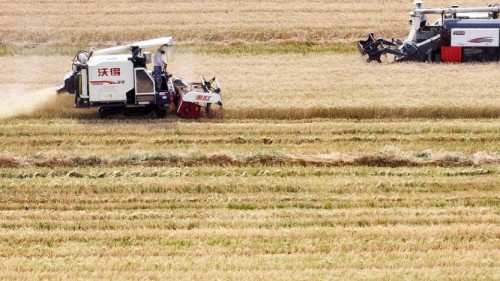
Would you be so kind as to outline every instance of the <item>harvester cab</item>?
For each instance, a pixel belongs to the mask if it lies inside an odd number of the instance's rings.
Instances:
[[[94,51],[79,51],[72,60],[72,71],[65,75],[62,83],[55,87],[58,93],[67,92],[75,95],[75,108],[82,108],[97,107],[102,118],[112,113],[137,114],[143,114],[155,112],[158,117],[165,117],[171,105],[175,106],[176,111],[181,118],[201,118],[204,114],[208,116],[212,103],[222,106],[221,90],[216,77],[208,81],[202,77],[201,83],[184,83],[180,77],[173,78],[166,68],[150,70],[146,66],[152,62],[152,54],[143,50],[150,48],[155,48],[166,54],[167,62],[173,62],[173,38],[165,37]]]
[[[467,7],[463,8],[456,6],[449,8],[424,8],[421,1],[415,1],[417,7],[410,14],[410,31],[405,41],[397,40],[376,39],[373,33],[369,33],[368,39],[358,41],[358,47],[361,54],[368,56],[367,62],[376,61],[381,63],[381,55],[394,55],[394,61],[400,62],[404,61],[437,62],[500,61],[500,21],[498,17],[500,10],[500,6],[494,5],[483,7]],[[441,17],[431,24],[427,23],[427,15],[438,15]]]

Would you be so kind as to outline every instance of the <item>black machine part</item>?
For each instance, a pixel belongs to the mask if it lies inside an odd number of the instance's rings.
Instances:
[[[63,83],[59,86],[57,88],[57,92],[58,94],[66,92],[66,91],[71,94],[74,94],[76,90],[77,84],[77,80],[76,78],[78,74],[79,73],[74,71],[70,74],[69,72],[64,78],[64,79]]]
[[[401,62],[404,61],[436,61],[436,55],[439,51],[440,47],[444,44],[441,34],[438,34],[426,40],[419,43],[415,43],[410,41],[402,42],[399,40],[393,41],[395,40],[390,41],[383,39],[376,39],[373,33],[370,33],[367,40],[362,40],[358,42],[358,49],[362,55],[368,55],[367,62],[376,61],[381,63],[381,56],[383,55],[390,54],[395,56],[395,61]]]
[[[367,62],[376,61],[381,63],[381,56],[384,54],[391,54],[397,57],[403,57],[407,56],[397,48],[403,44],[399,40],[395,42],[394,40],[390,41],[383,39],[375,39],[374,34],[369,32],[367,40],[362,40],[358,41],[358,49],[362,55],[368,55]]]

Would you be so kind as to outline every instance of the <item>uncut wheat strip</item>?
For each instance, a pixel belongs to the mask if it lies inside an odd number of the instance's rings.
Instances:
[[[135,198],[162,198],[166,196],[174,196],[171,198],[198,198],[206,196],[224,196],[236,195],[252,198],[266,195],[299,197],[304,195],[313,196],[324,196],[342,198],[356,195],[363,196],[383,196],[387,198],[396,197],[407,198],[413,196],[435,196],[443,198],[451,198],[455,195],[463,195],[470,191],[470,195],[485,194],[496,191],[499,178],[498,174],[489,175],[482,170],[474,171],[444,171],[442,175],[438,176],[431,175],[420,178],[400,176],[388,177],[381,176],[339,175],[334,173],[310,176],[227,176],[223,175],[207,177],[203,175],[194,177],[179,176],[153,177],[118,176],[114,175],[106,178],[94,177],[75,176],[76,171],[69,171],[67,177],[45,178],[35,177],[26,179],[21,177],[5,180],[3,186],[4,202],[11,200],[53,200],[66,197],[70,200],[100,198],[113,198],[122,196],[121,202]],[[260,172],[269,173],[269,171],[261,170]]]
[[[447,208],[472,206],[488,208],[498,206],[497,192],[483,192],[479,194],[463,194],[459,196],[448,197],[438,196],[420,196],[414,199],[401,197],[397,195],[391,196],[377,196],[374,200],[373,196],[361,196],[327,197],[318,195],[298,196],[263,194],[259,196],[243,196],[239,195],[211,196],[200,197],[192,196],[188,198],[169,195],[150,197],[136,197],[132,196],[126,199],[122,199],[123,196],[107,196],[103,198],[78,198],[70,199],[66,196],[36,200],[28,199],[12,199],[2,200],[0,210],[26,210],[37,209],[60,210],[108,210],[112,209],[127,210],[145,210],[162,208],[169,209],[189,209],[220,208],[250,210],[259,209],[263,210],[276,208],[285,209],[349,209],[370,207],[375,208],[394,208],[401,207],[412,208],[425,206]]]
[[[189,256],[175,254],[175,246],[172,250],[165,249],[164,254],[148,255],[134,255],[124,256],[123,254],[98,256],[75,256],[64,265],[60,263],[66,257],[62,255],[44,256],[14,256],[5,258],[6,262],[3,269],[24,272],[43,270],[54,271],[57,267],[61,270],[69,270],[77,264],[88,265],[101,270],[151,270],[161,268],[182,270],[186,271],[193,270],[189,265],[191,261],[196,260],[200,269],[208,268],[212,265],[220,265],[226,264],[226,270],[254,270],[259,268],[259,261],[261,269],[299,269],[315,268],[319,269],[348,268],[369,268],[373,267],[384,268],[410,267],[415,268],[449,267],[456,266],[461,268],[478,267],[486,269],[495,267],[494,259],[497,258],[495,254],[473,250],[469,252],[465,250],[458,250],[447,249],[424,252],[393,251],[381,253],[371,252],[360,252],[356,255],[354,251],[341,251],[333,253],[317,253],[313,255],[305,253],[275,254],[255,254],[251,256],[232,254],[225,255],[209,254],[201,256]],[[118,260],[127,262],[131,267],[122,269],[125,265]],[[170,256],[166,254],[173,252]],[[294,262],[298,264],[293,267]],[[162,266],[157,265],[162,262]]]
[[[138,256],[120,257],[106,256],[102,257],[96,256],[78,257],[64,262],[64,257],[10,257],[6,260],[5,267],[11,270],[19,270],[19,272],[29,272],[44,269],[48,271],[57,271],[57,265],[61,269],[69,269],[78,265],[91,265],[102,270],[152,270],[160,268],[165,270],[174,269],[188,271],[197,269],[190,266],[192,260],[196,260],[200,269],[210,267],[210,265],[217,267],[225,265],[225,269],[229,271],[238,269],[245,270],[258,269],[259,265],[264,269],[286,270],[315,268],[320,269],[329,269],[370,268],[378,263],[381,268],[390,267],[391,263],[395,267],[404,267],[414,264],[412,268],[421,269],[432,267],[432,259],[441,253],[442,257],[434,260],[436,268],[453,266],[453,264],[473,267],[477,266],[487,268],[495,264],[487,258],[496,256],[492,253],[482,253],[478,251],[467,252],[460,250],[438,250],[428,253],[415,252],[410,254],[403,251],[395,251],[378,255],[374,253],[359,253],[357,257],[355,252],[321,253],[315,255],[299,254],[257,254],[253,256],[233,256],[208,255],[200,257],[176,256]],[[127,264],[122,261],[127,261],[131,264],[131,268],[126,268]]]
[[[87,243],[61,243],[48,241],[38,245],[26,246],[17,253],[12,253],[19,247],[2,249],[2,255],[7,255],[15,257],[28,257],[32,258],[49,256],[54,258],[61,257],[69,258],[98,256],[105,257],[125,257],[129,256],[144,257],[150,256],[163,257],[175,256],[197,258],[209,255],[232,256],[236,258],[243,256],[267,254],[272,255],[286,254],[290,255],[303,254],[315,255],[322,254],[357,253],[358,257],[385,254],[401,251],[405,252],[409,255],[417,255],[435,260],[447,252],[455,250],[456,259],[449,261],[444,259],[443,264],[462,264],[464,255],[470,254],[474,258],[481,256],[487,261],[480,262],[487,267],[491,267],[492,261],[499,256],[490,252],[498,250],[494,248],[494,241],[482,242],[478,238],[475,242],[456,242],[452,243],[446,242],[441,243],[437,242],[415,241],[406,239],[408,243],[400,242],[386,245],[382,242],[375,242],[367,239],[361,240],[339,241],[345,245],[340,246],[330,241],[323,242],[304,240],[300,243],[286,239],[282,241],[270,242],[251,241],[236,239],[225,241],[220,241],[221,245],[213,245],[211,241],[209,246],[190,240],[160,240],[147,243],[126,239],[117,242],[105,241],[97,241],[95,246]],[[196,246],[186,246],[193,242]],[[426,266],[432,266],[431,262]],[[422,247],[422,243],[427,244]]]
[[[420,207],[439,208],[474,207],[491,208],[497,205],[498,200],[487,198],[455,198],[452,200],[439,199],[433,200],[426,199],[425,201],[413,202],[396,198],[385,200],[370,200],[349,202],[345,200],[341,201],[317,202],[291,201],[287,198],[283,198],[282,202],[267,202],[255,203],[247,201],[239,202],[236,201],[216,202],[203,202],[146,202],[133,202],[123,203],[97,202],[93,203],[76,201],[67,203],[51,201],[47,202],[36,202],[2,203],[1,210],[40,210],[40,209],[57,211],[78,210],[92,211],[101,210],[109,210],[116,209],[124,211],[149,210],[160,209],[178,209],[202,210],[207,208],[251,210],[260,209],[258,210],[282,209],[293,210],[298,209],[302,210],[306,209],[315,210],[322,209],[326,210],[337,209],[349,209],[364,208],[368,207],[376,209],[383,208],[416,208]],[[326,226],[331,224],[325,221]],[[361,221],[362,224],[366,223]]]
[[[298,265],[295,269],[287,262],[285,267],[277,264],[275,270],[271,266],[275,261],[272,256],[266,257],[259,256],[253,259],[236,259],[232,261],[225,257],[220,257],[204,259],[184,260],[167,260],[163,259],[164,263],[157,259],[152,258],[144,259],[142,263],[140,259],[131,257],[126,259],[122,258],[125,263],[119,264],[118,258],[94,258],[78,259],[65,265],[58,259],[51,260],[35,258],[26,260],[27,264],[33,265],[25,269],[20,265],[22,261],[17,259],[9,260],[12,269],[7,270],[9,273],[17,269],[19,274],[26,274],[30,277],[30,273],[36,272],[54,275],[69,272],[87,271],[92,268],[100,269],[98,273],[91,273],[95,276],[108,276],[113,273],[121,272],[127,276],[138,276],[137,273],[150,274],[168,274],[166,276],[198,276],[198,279],[209,276],[215,277],[228,276],[239,277],[244,276],[253,277],[275,276],[279,279],[291,273],[297,273],[293,276],[299,277],[303,274],[302,280],[307,276],[327,276],[331,278],[333,274],[352,274],[359,277],[364,275],[373,277],[378,275],[378,279],[389,273],[397,274],[403,276],[410,273],[420,276],[436,277],[440,275],[455,276],[462,271],[464,276],[487,276],[494,273],[494,268],[485,264],[473,263],[469,265],[463,264],[425,265],[421,267],[417,260],[418,265],[412,267],[413,258],[404,257],[391,268],[388,263],[381,262],[379,267],[375,264],[369,268],[369,264],[351,265],[346,265],[342,262],[338,262],[330,256],[319,256],[324,258],[312,263],[308,260],[315,259],[305,257],[292,259],[299,264],[309,265],[310,269]],[[263,264],[263,270],[243,264],[246,260],[252,265],[260,260]],[[206,261],[212,261],[215,267],[205,269]],[[363,263],[362,257],[356,258],[348,257],[352,260]],[[422,257],[423,260],[431,260],[434,256]],[[201,263],[200,267],[192,267],[193,263]],[[56,266],[60,266],[66,271],[57,270]],[[127,269],[126,264],[130,265]],[[15,263],[17,260],[19,265]],[[281,258],[286,258],[280,255]]]
[[[346,278],[352,280],[399,280],[403,279],[414,280],[419,280],[423,278],[427,280],[439,280],[444,278],[463,279],[496,279],[497,275],[494,270],[487,268],[473,268],[460,270],[455,267],[441,267],[414,269],[408,267],[393,269],[378,269],[374,268],[368,269],[339,269],[319,270],[315,269],[305,270],[263,270],[237,271],[218,270],[212,269],[205,271],[193,269],[188,271],[182,270],[165,270],[137,271],[133,272],[127,271],[119,271],[107,270],[96,272],[76,267],[69,272],[58,272],[16,273],[11,271],[7,271],[6,276],[7,280],[18,280],[21,278],[30,280],[38,278],[49,279],[60,279],[87,280],[88,278],[99,279],[127,280],[134,279],[162,279],[189,280],[197,279],[210,280],[240,280],[243,278],[246,280],[261,280],[265,279],[282,280],[345,280]],[[82,278],[83,274],[87,278]]]
[[[24,212],[17,210],[1,211],[2,217],[0,221],[5,228],[12,226],[20,227],[24,224],[32,224],[40,221],[39,227],[55,225],[70,226],[72,222],[78,221],[78,227],[82,222],[96,225],[100,222],[104,222],[104,225],[110,225],[114,222],[129,222],[133,225],[158,221],[163,222],[190,220],[213,225],[226,220],[233,222],[242,222],[247,228],[249,224],[265,222],[272,228],[274,221],[279,226],[284,220],[292,223],[319,224],[341,225],[345,223],[364,221],[368,223],[409,224],[420,223],[424,224],[439,220],[443,223],[452,223],[462,221],[472,223],[478,223],[495,222],[499,217],[494,211],[494,207],[476,206],[472,207],[426,208],[422,206],[416,206],[412,208],[398,207],[388,209],[370,208],[366,207],[347,209],[316,210],[284,209],[278,211],[272,210],[245,210],[217,209],[195,210],[191,209],[163,210],[142,210],[128,211],[124,210],[82,211],[73,210],[69,211],[35,210]]]
[[[490,197],[474,198],[476,197],[457,198],[453,198],[449,200],[445,198],[415,202],[409,201],[404,201],[396,197],[390,199],[368,200],[351,202],[347,200],[325,202],[295,201],[290,201],[289,198],[282,198],[282,202],[263,202],[259,203],[231,201],[221,202],[211,202],[207,205],[204,201],[192,202],[176,202],[165,200],[162,202],[129,202],[104,202],[94,200],[94,203],[74,201],[70,203],[49,201],[28,203],[24,202],[14,203],[3,203],[0,207],[3,210],[28,210],[41,209],[58,211],[77,210],[108,210],[115,209],[132,211],[137,210],[168,209],[193,209],[202,210],[208,208],[221,208],[251,210],[257,209],[266,210],[279,208],[280,209],[324,209],[328,210],[333,209],[347,209],[371,207],[372,208],[399,208],[403,207],[407,208],[420,207],[437,208],[470,207],[472,206],[489,208],[498,205],[498,200]]]
[[[56,230],[52,231],[42,230],[28,230],[24,231],[12,230],[7,230],[0,232],[0,237],[10,243],[34,243],[44,241],[64,242],[81,241],[105,240],[109,239],[115,241],[128,237],[140,241],[156,240],[160,237],[173,238],[188,238],[200,240],[220,238],[229,239],[252,239],[256,241],[264,237],[278,240],[284,237],[291,239],[318,239],[322,237],[330,237],[334,239],[378,239],[382,243],[384,239],[397,240],[402,238],[421,239],[431,239],[435,237],[457,236],[478,239],[484,238],[493,241],[497,238],[499,231],[495,223],[482,223],[469,228],[467,224],[457,223],[452,225],[426,225],[422,226],[414,225],[402,225],[386,226],[380,225],[368,227],[361,226],[343,227],[324,227],[276,229],[233,229],[229,228],[209,229],[189,229],[173,230],[166,233],[164,230],[150,230],[138,232],[134,229],[128,231],[124,230],[111,230],[90,232],[74,230]]]
[[[494,208],[470,208],[464,207],[440,209],[432,208],[417,207],[412,209],[404,208],[378,209],[370,208],[358,208],[350,210],[254,210],[250,212],[242,210],[208,209],[203,211],[195,210],[139,210],[130,212],[121,210],[91,211],[80,211],[76,210],[66,211],[32,210],[28,212],[14,211],[0,211],[0,222],[23,223],[41,221],[67,222],[78,221],[84,221],[92,223],[103,221],[119,221],[136,222],[151,220],[166,220],[174,219],[217,221],[229,220],[251,222],[268,221],[272,222],[284,220],[297,221],[307,220],[315,221],[331,220],[335,221],[346,220],[354,220],[360,218],[370,217],[374,219],[409,218],[407,220],[419,219],[423,221],[440,218],[483,219],[488,220],[499,216],[494,213]]]
[[[353,111],[357,108],[365,109],[396,108],[404,109],[419,108],[428,109],[421,112],[415,109],[415,117],[437,107],[449,108],[449,114],[464,115],[469,114],[472,108],[488,108],[495,110],[500,102],[498,96],[494,90],[498,87],[492,74],[497,67],[497,63],[485,64],[445,65],[398,64],[380,65],[367,64],[356,55],[270,55],[260,56],[242,55],[216,56],[185,54],[180,54],[170,67],[172,72],[188,80],[196,79],[201,72],[207,75],[216,74],[220,79],[223,89],[223,99],[228,110],[232,110],[232,117],[236,118],[257,113],[266,108],[271,114],[273,108],[284,110],[291,108],[288,114],[289,118],[299,118],[303,114],[318,108],[342,108]],[[0,83],[19,83],[22,67],[27,61],[34,59],[42,65],[47,64],[55,65],[50,70],[37,68],[30,70],[32,83],[39,83],[47,85],[47,80],[57,84],[63,74],[60,69],[69,69],[66,61],[70,58],[58,57],[54,58],[32,57],[25,58],[14,57],[5,59],[7,68],[20,71],[6,71]],[[303,77],[292,83],[282,77]],[[255,90],[255,80],[264,85],[271,85]],[[436,73],[451,74],[430,76],[426,73]],[[412,73],[413,80],[408,80],[408,73]],[[430,88],[418,81],[427,81]],[[467,83],[456,83],[456,81],[467,81]],[[386,79],[389,73],[392,79]],[[293,108],[300,109],[294,113]],[[237,115],[235,109],[242,113]]]
[[[151,36],[157,30],[167,30],[181,36],[181,39],[202,40],[228,40],[241,38],[241,34],[254,33],[246,39],[260,40],[277,37],[300,39],[305,40],[318,38],[306,36],[316,30],[324,30],[321,40],[351,40],[375,29],[387,36],[402,36],[407,30],[407,11],[414,7],[409,3],[403,5],[396,1],[380,3],[360,3],[352,1],[340,2],[317,1],[305,3],[299,1],[287,2],[264,3],[257,1],[237,2],[233,3],[223,2],[210,3],[209,8],[203,12],[199,9],[199,3],[178,1],[167,10],[160,12],[156,3],[142,3],[130,6],[127,1],[115,3],[111,6],[87,15],[90,20],[84,22],[69,16],[76,8],[85,14],[86,9],[81,9],[81,3],[76,4],[71,2],[59,2],[24,5],[5,3],[7,12],[3,17],[7,24],[0,32],[5,33],[7,42],[15,42],[22,38],[26,41],[61,43],[66,43],[75,37],[86,41],[117,41],[131,33],[130,27],[126,33],[124,27],[133,20],[137,25],[134,35]],[[150,17],[175,14],[175,17],[169,17],[170,23],[167,27],[159,22],[152,22]],[[47,16],[45,25],[36,29],[29,29],[38,22],[33,19],[40,15]],[[95,31],[108,34],[99,36],[94,32],[94,38],[87,38],[89,21]],[[269,36],[263,36],[264,31],[271,28],[280,29],[279,33],[270,32]],[[203,37],[199,29],[213,31]],[[47,34],[58,32],[61,36],[56,39]],[[435,5],[450,5],[445,1],[438,1]],[[468,1],[467,4],[485,4],[478,1]],[[393,11],[390,16],[383,12],[388,10]],[[192,26],[197,26],[198,35],[193,30]],[[214,36],[216,32],[229,34]],[[148,15],[138,18],[137,14]],[[27,35],[25,29],[31,30]],[[237,30],[236,34],[230,30]]]
[[[171,155],[188,148],[187,152],[194,155],[215,154],[219,152],[224,152],[229,155],[241,153],[252,153],[274,154],[326,154],[340,152],[351,154],[368,154],[373,151],[386,152],[391,150],[412,151],[426,155],[433,155],[446,154],[446,151],[459,153],[474,154],[481,151],[494,154],[498,149],[498,136],[495,132],[480,134],[457,133],[449,134],[430,133],[426,135],[419,133],[415,135],[402,135],[395,132],[376,135],[368,133],[332,135],[309,135],[305,133],[276,136],[270,134],[260,135],[250,135],[246,133],[212,137],[203,135],[171,136],[152,135],[148,136],[110,135],[99,137],[81,136],[37,135],[32,131],[28,137],[20,132],[13,136],[0,136],[0,144],[4,146],[3,154],[20,155],[56,155],[72,154],[76,156],[81,153],[82,149],[91,149],[93,156],[101,158],[111,154],[118,158],[134,157],[144,158],[147,154],[154,155]]]
[[[341,198],[353,195],[366,196],[383,196],[387,198],[407,198],[413,196],[437,196],[446,199],[451,199],[455,195],[460,195],[470,192],[470,196],[497,191],[499,178],[498,174],[485,175],[484,170],[460,170],[454,171],[444,170],[442,175],[428,175],[417,177],[412,175],[404,176],[382,176],[386,171],[380,175],[365,176],[357,174],[341,175],[334,173],[321,174],[316,171],[312,171],[314,176],[273,176],[271,171],[261,170],[257,173],[268,173],[268,176],[233,176],[229,175],[207,176],[203,175],[191,177],[181,175],[177,176],[154,177],[118,176],[114,170],[109,177],[104,178],[92,176],[72,177],[67,176],[42,178],[38,177],[26,178],[22,177],[4,180],[4,202],[11,200],[43,201],[48,199],[67,198],[72,200],[101,197],[101,198],[122,196],[123,200],[130,198],[144,198],[170,196],[177,198],[196,198],[206,196],[222,196],[226,197],[231,195],[250,196],[262,196],[266,195],[281,196],[300,196],[304,195],[337,197]]]
[[[341,120],[322,119],[285,121],[287,120],[226,120],[222,121],[214,120],[198,122],[188,122],[178,119],[173,122],[154,119],[119,119],[103,120],[96,118],[87,120],[71,119],[22,119],[0,120],[1,136],[29,136],[34,133],[38,136],[80,136],[101,137],[117,135],[136,137],[161,136],[179,136],[187,137],[204,136],[211,137],[237,134],[260,135],[275,135],[279,136],[296,135],[300,133],[311,135],[349,135],[370,134],[374,135],[399,134],[403,135],[452,134],[480,135],[499,133],[499,119],[423,120],[419,119],[413,120],[397,119],[351,120],[339,119]],[[84,130],[90,126],[92,131]]]
[[[481,134],[430,134],[402,135],[396,133],[379,135],[365,134],[361,133],[357,134],[329,135],[325,134],[278,135],[272,134],[266,135],[230,134],[223,136],[198,135],[176,136],[130,136],[125,134],[121,135],[97,137],[86,137],[70,135],[65,136],[57,135],[37,135],[33,133],[29,136],[18,137],[24,133],[20,132],[15,136],[0,136],[0,145],[8,148],[11,153],[21,152],[28,153],[35,153],[39,151],[55,150],[76,153],[83,146],[92,148],[94,154],[100,154],[106,152],[134,153],[141,150],[147,150],[151,152],[171,151],[180,150],[187,145],[197,146],[190,149],[207,152],[222,149],[233,152],[239,148],[246,150],[259,150],[263,152],[279,149],[283,150],[286,144],[286,150],[292,153],[303,153],[312,152],[320,146],[323,151],[337,149],[347,150],[351,146],[353,151],[357,147],[351,145],[354,141],[357,145],[358,151],[365,150],[365,146],[388,147],[397,143],[398,147],[403,150],[425,147],[429,151],[435,149],[458,150],[469,153],[474,150],[487,150],[494,151],[500,140],[500,135],[494,132]],[[116,148],[109,150],[110,145]],[[447,147],[442,147],[444,142]]]
[[[498,179],[498,166],[489,166],[474,168],[437,168],[433,167],[413,168],[399,168],[347,167],[353,169],[342,172],[346,167],[337,168],[291,167],[289,171],[265,166],[258,166],[248,171],[232,167],[224,168],[212,167],[213,171],[197,173],[184,168],[168,168],[164,173],[162,169],[153,169],[149,172],[138,172],[126,167],[122,170],[118,169],[96,170],[87,174],[84,170],[68,168],[51,171],[29,173],[23,170],[12,170],[14,177],[4,177],[4,186],[11,188],[6,190],[4,194],[31,193],[45,194],[37,185],[55,194],[82,195],[116,194],[126,193],[138,195],[169,193],[191,194],[218,193],[258,193],[262,192],[277,193],[322,193],[341,194],[354,192],[383,193],[399,192],[405,194],[413,192],[420,193],[448,193],[471,190],[482,191],[489,191]],[[412,169],[421,169],[415,173],[407,172]],[[478,184],[467,187],[473,180]],[[113,183],[119,183],[120,187],[112,187]],[[148,169],[148,167],[136,167],[135,169]]]
[[[177,9],[166,11],[162,14],[175,12],[176,17],[172,17],[169,27],[161,26],[162,29],[189,31],[191,25],[197,25],[199,30],[203,26],[210,30],[215,28],[227,32],[229,27],[238,28],[241,34],[247,29],[253,30],[267,28],[282,28],[286,26],[292,27],[298,25],[304,26],[303,18],[307,16],[309,28],[320,28],[336,17],[329,16],[333,12],[343,12],[344,8],[328,3],[310,3],[306,4],[298,2],[287,4],[281,3],[274,9],[259,2],[231,4],[225,2],[220,4],[215,11],[225,15],[220,17],[214,17],[212,13],[201,12],[198,8],[194,9],[193,3],[186,5],[182,2],[174,5]],[[149,29],[140,28],[142,36],[146,36],[159,28],[161,24],[152,22],[146,17],[137,17],[136,13],[153,13],[152,17],[158,13],[157,6],[151,5],[136,7],[131,7],[123,2],[113,9],[114,16],[108,16],[106,10],[91,15],[94,29],[101,32],[112,31],[119,34],[125,23],[130,22],[131,17],[139,25],[147,25]],[[64,8],[71,5],[59,3],[52,11],[52,15],[47,18],[47,24],[32,34],[24,35],[27,40],[35,38],[42,41],[55,41],[43,33],[58,31],[64,38],[69,36],[68,31],[75,33],[85,33],[89,26],[82,26],[82,22],[66,16],[69,14],[63,12]],[[14,17],[6,17],[7,22],[12,21],[12,23],[4,27],[10,38],[21,36],[14,31],[21,30],[34,24],[32,11],[42,11],[48,8],[46,4],[38,10],[31,7],[23,7],[19,5],[12,7],[13,14],[17,20],[13,20]],[[340,5],[352,8],[353,3]],[[15,12],[22,10],[21,15]],[[60,38],[54,42],[62,42]],[[229,6],[229,10],[222,8]],[[111,40],[119,36],[112,36]],[[66,25],[60,25],[63,21]],[[378,18],[383,19],[379,14]]]
[[[216,269],[211,268],[205,271],[194,269],[188,271],[162,270],[160,266],[157,270],[143,271],[120,271],[106,270],[88,273],[86,269],[82,269],[76,267],[67,272],[51,272],[43,271],[34,273],[30,272],[17,273],[12,271],[6,271],[6,280],[14,280],[25,279],[30,280],[38,278],[49,279],[60,279],[87,280],[88,278],[99,279],[127,280],[134,279],[161,279],[172,278],[178,280],[218,280],[222,279],[227,280],[241,280],[242,277],[246,280],[261,280],[265,279],[282,280],[345,280],[345,278],[357,280],[397,280],[406,279],[410,280],[451,278],[459,280],[472,279],[496,279],[498,276],[493,269],[479,267],[480,268],[471,268],[463,272],[455,267],[437,267],[414,269],[409,265],[405,267],[394,269],[387,268],[381,269],[372,268],[368,269],[337,269],[319,270],[315,269],[301,270],[288,269],[282,270],[233,270]],[[86,276],[84,279],[82,275]]]
[[[255,240],[243,238],[233,239],[210,240],[205,242],[194,239],[186,239],[178,240],[167,238],[159,238],[155,240],[142,241],[134,238],[124,237],[116,240],[98,240],[92,243],[88,242],[60,242],[52,240],[46,240],[28,245],[22,242],[17,242],[24,247],[2,247],[2,257],[42,257],[46,256],[71,258],[79,256],[100,256],[105,257],[122,256],[171,256],[200,257],[212,254],[224,256],[243,256],[265,254],[310,254],[347,253],[355,253],[367,255],[403,251],[409,253],[420,253],[431,256],[433,251],[437,257],[441,251],[452,250],[459,252],[477,252],[488,256],[489,261],[499,254],[490,253],[499,250],[495,245],[495,241],[491,239],[464,237],[447,239],[456,241],[436,241],[445,239],[430,239],[417,241],[404,237],[405,242],[399,241],[383,241],[371,239],[367,239],[340,241],[330,240],[326,238],[316,239],[289,239],[285,237],[278,239],[263,237]]]
[[[423,226],[428,225],[447,225],[466,224],[473,228],[476,225],[487,223],[500,223],[500,218],[491,211],[490,213],[481,215],[473,216],[452,215],[428,216],[424,219],[420,217],[406,217],[399,215],[393,215],[379,216],[375,213],[370,215],[360,216],[349,215],[345,218],[326,217],[319,219],[305,216],[292,219],[281,218],[272,220],[266,219],[240,219],[221,217],[212,217],[205,219],[168,218],[168,221],[161,219],[151,219],[131,220],[123,219],[100,221],[98,220],[90,221],[79,218],[75,218],[70,221],[50,220],[42,219],[36,220],[27,220],[19,219],[15,221],[9,220],[0,220],[0,229],[11,230],[79,230],[94,231],[117,230],[135,230],[158,229],[169,230],[201,228],[211,229],[222,227],[232,229],[254,228],[265,229],[281,229],[295,227],[311,228],[328,226],[333,227],[346,227],[362,225],[368,226],[415,225]]]
[[[452,168],[388,168],[358,167],[326,168],[310,167],[301,172],[301,167],[292,167],[284,169],[263,166],[249,170],[231,167],[199,173],[185,168],[154,169],[149,172],[139,172],[132,169],[118,170],[95,170],[88,173],[83,170],[74,170],[70,168],[30,172],[25,170],[9,169],[9,174],[3,174],[4,186],[9,188],[6,194],[31,193],[45,194],[41,188],[60,195],[124,193],[135,194],[145,194],[178,193],[182,194],[229,193],[294,193],[317,192],[336,194],[343,194],[355,192],[384,193],[399,192],[400,194],[433,192],[443,194],[466,190],[487,191],[493,190],[498,179],[498,169],[493,167],[467,168],[458,167]],[[112,187],[112,183],[119,183],[120,187]],[[466,186],[474,181],[478,184]],[[421,169],[410,173],[411,169]]]
[[[306,135],[302,133],[298,135],[279,135],[265,134],[261,135],[235,134],[229,134],[223,137],[215,136],[215,137],[199,135],[175,136],[156,136],[152,134],[145,136],[131,136],[124,133],[100,137],[47,135],[36,136],[34,132],[25,137],[21,131],[15,136],[0,136],[0,144],[11,153],[30,154],[51,151],[65,151],[69,153],[77,154],[79,148],[91,148],[94,155],[105,154],[115,154],[119,152],[123,154],[134,154],[146,149],[151,153],[166,153],[177,150],[186,150],[186,145],[189,151],[202,153],[213,152],[223,149],[229,152],[239,150],[264,152],[275,150],[282,151],[286,149],[289,153],[312,153],[320,147],[320,152],[339,150],[355,152],[366,151],[371,145],[375,150],[398,146],[402,150],[450,150],[455,150],[470,153],[483,150],[488,151],[496,151],[499,138],[496,133],[487,133],[479,135],[449,134],[431,134],[401,135],[395,132],[381,135],[374,135],[367,133],[336,135]],[[357,144],[358,149],[353,148],[353,143]]]

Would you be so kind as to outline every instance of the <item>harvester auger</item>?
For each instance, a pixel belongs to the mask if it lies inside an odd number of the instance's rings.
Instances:
[[[170,106],[175,106],[175,110],[180,117],[193,119],[203,117],[203,108],[207,117],[213,103],[222,107],[221,89],[216,76],[208,81],[202,75],[200,82],[186,84],[180,77],[174,77],[164,69],[152,71],[147,69],[147,64],[152,63],[151,52],[143,52],[148,48],[160,48],[167,56],[167,61],[173,61],[173,37],[165,37],[89,52],[82,51],[78,52],[72,61],[72,71],[66,74],[62,83],[56,87],[57,93],[66,92],[75,95],[75,108],[82,108],[98,107],[101,117],[116,113],[133,114],[147,114],[153,112],[160,118],[165,117]]]
[[[372,33],[368,34],[368,39],[358,41],[358,47],[361,55],[368,55],[368,62],[374,61],[381,62],[381,55],[394,55],[394,61],[447,62],[492,61],[500,61],[500,19],[499,21],[500,6],[494,5],[483,7],[469,7],[463,8],[456,6],[449,8],[435,8],[427,9],[423,7],[422,1],[416,0],[417,8],[410,13],[411,19],[411,26],[409,35],[404,41],[394,40],[376,39]],[[441,17],[431,24],[427,24],[427,16],[434,14]]]

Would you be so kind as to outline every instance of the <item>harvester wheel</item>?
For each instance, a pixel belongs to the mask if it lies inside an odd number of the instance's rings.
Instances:
[[[101,119],[119,117],[123,117],[125,114],[125,107],[100,107],[98,111],[99,115]]]
[[[156,117],[160,119],[166,118],[167,114],[167,109],[157,109],[156,112]]]
[[[109,116],[109,111],[108,109],[104,107],[100,107],[98,110],[99,115],[101,119],[103,119]]]

